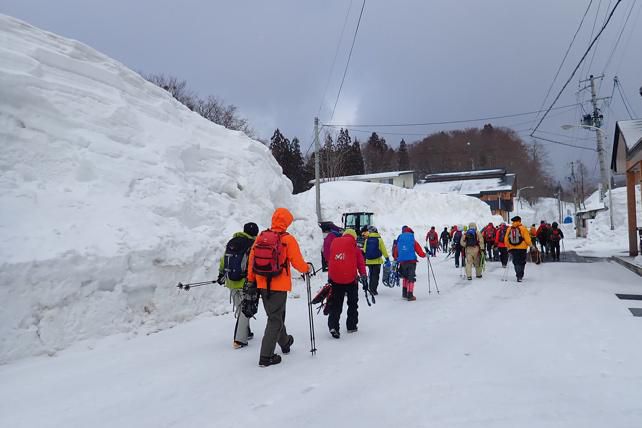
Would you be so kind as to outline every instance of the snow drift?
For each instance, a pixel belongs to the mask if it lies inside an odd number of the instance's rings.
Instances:
[[[316,222],[314,190],[292,197],[291,184],[265,146],[237,132],[215,125],[185,108],[169,95],[119,63],[78,42],[47,33],[18,20],[0,14],[0,135],[3,151],[0,160],[0,258],[0,299],[5,305],[0,317],[0,363],[31,355],[52,354],[75,342],[117,333],[148,332],[166,328],[206,312],[220,314],[230,310],[226,289],[216,286],[177,295],[176,282],[214,280],[224,244],[245,221],[256,221],[261,228],[268,227],[273,210],[278,206],[288,207],[296,218],[290,230],[297,238],[306,258],[318,264],[322,234]],[[465,196],[435,194],[369,183],[337,182],[322,185],[323,218],[340,222],[342,211],[371,210],[388,246],[403,224],[411,225],[422,240],[427,227],[497,220],[484,202]],[[302,291],[302,281],[296,282],[294,297]]]
[[[144,323],[155,328],[192,317],[203,311],[227,311],[227,294],[218,286],[215,292],[176,297],[175,282],[215,278],[221,247],[244,221],[254,220],[264,227],[268,226],[271,213],[276,206],[290,206],[291,185],[265,146],[238,132],[233,132],[203,119],[174,100],[170,95],[119,63],[78,42],[47,33],[15,19],[0,14],[0,138],[3,146],[0,161],[0,264],[0,299],[4,307],[0,317],[0,362],[38,353],[50,353],[80,339],[117,332],[130,331]]]

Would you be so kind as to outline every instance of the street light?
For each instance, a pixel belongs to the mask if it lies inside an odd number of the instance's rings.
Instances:
[[[521,204],[520,195],[521,191],[527,189],[534,189],[534,186],[528,186],[517,189],[516,198],[518,202],[518,206],[519,204],[521,208]],[[517,209],[516,212],[517,214]]]
[[[613,213],[612,191],[611,176],[611,172],[609,168],[608,177],[603,176],[600,185],[600,201],[604,201],[603,200],[602,182],[606,181],[607,185],[609,201],[610,230],[614,230]],[[565,130],[569,130],[575,128],[581,128],[594,130],[598,133],[605,138],[606,134],[604,130],[598,127],[590,125],[580,124],[582,125],[568,124],[564,124],[560,127]],[[598,156],[601,160],[603,154],[598,151]],[[599,137],[598,138],[598,143],[601,144]],[[598,149],[602,146],[598,145]]]

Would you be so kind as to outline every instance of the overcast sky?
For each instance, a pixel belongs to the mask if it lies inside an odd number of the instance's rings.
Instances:
[[[82,41],[140,72],[171,74],[185,80],[201,95],[216,95],[238,106],[261,138],[269,138],[277,126],[287,137],[299,136],[305,152],[310,142],[314,116],[320,112],[321,123],[328,123],[344,69],[362,0],[336,0],[232,1],[202,0],[167,1],[157,0],[1,0],[0,11],[56,33]],[[440,0],[367,0],[348,73],[332,123],[350,124],[414,123],[468,119],[539,110],[553,77],[590,0]],[[596,49],[555,106],[577,103],[578,79],[607,72],[599,96],[611,96],[614,75],[618,74],[627,98],[638,115],[642,114],[642,16],[642,1],[622,0]],[[615,1],[594,0],[569,56],[546,103],[548,107],[597,32]],[[559,125],[578,122],[580,107],[554,110],[541,127],[543,136],[594,149],[595,135],[587,130],[562,131]],[[564,177],[569,160],[584,159],[590,172],[598,174],[595,152],[546,143],[554,175]],[[404,135],[383,134],[393,146],[404,137],[409,143],[421,138],[417,135],[459,127],[483,125],[484,120],[460,125],[397,128],[369,127],[351,133],[365,140],[371,131]],[[603,106],[607,122],[609,157],[614,121],[629,118],[617,91],[610,108]],[[496,125],[512,126],[526,138],[535,121],[535,115],[488,121]],[[605,67],[631,7],[631,15],[608,67]],[[338,42],[340,47],[332,75],[330,71]],[[578,99],[586,101],[590,93],[583,91]],[[347,26],[340,42],[340,35],[347,14]]]

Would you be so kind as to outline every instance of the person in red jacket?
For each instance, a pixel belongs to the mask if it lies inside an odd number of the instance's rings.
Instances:
[[[328,278],[332,288],[331,297],[329,304],[328,327],[331,335],[336,339],[340,338],[340,316],[342,311],[344,296],[347,295],[347,315],[346,326],[349,333],[357,332],[358,326],[358,289],[357,278],[361,280],[363,286],[367,291],[368,285],[365,263],[362,250],[358,248],[356,240],[356,231],[347,228],[342,237],[334,239],[331,244],[328,261],[329,265],[328,272]]]
[[[436,231],[435,226],[432,226],[430,230],[427,233],[426,237],[426,241],[428,245],[430,254],[432,257],[436,257],[437,250],[439,246],[439,237]]]
[[[498,228],[495,237],[495,241],[497,245],[499,253],[499,258],[501,262],[503,268],[507,268],[508,258],[508,250],[504,241],[504,240],[508,227],[506,223],[502,223]]]
[[[482,229],[482,235],[484,239],[486,254],[487,252],[487,256],[486,260],[490,261],[494,259],[493,248],[495,245],[495,241],[496,229],[491,221],[489,224]],[[484,249],[481,250],[484,251]]]

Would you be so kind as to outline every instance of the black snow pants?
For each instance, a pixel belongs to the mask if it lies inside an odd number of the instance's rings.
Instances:
[[[465,266],[465,254],[462,247],[460,246],[455,246],[455,263],[456,267],[460,267],[460,255],[461,257],[461,266]]]
[[[369,288],[373,293],[373,294],[377,292],[377,289],[379,281],[381,269],[381,264],[373,264],[367,265],[369,276]]]
[[[517,279],[520,279],[524,277],[524,272],[526,263],[527,249],[514,249],[509,251],[511,253]]]
[[[551,254],[554,261],[556,260],[559,261],[560,259],[560,242],[550,241],[549,245],[551,250]]]
[[[508,254],[508,249],[505,247],[498,247],[499,255],[502,266],[506,266],[508,262],[509,255]]]
[[[358,294],[359,288],[356,282],[349,284],[339,284],[331,283],[332,289],[332,298],[330,304],[330,310],[328,318],[328,327],[330,330],[335,329],[339,332],[340,328],[339,322],[343,306],[344,296],[347,295],[347,306],[348,304],[346,326],[348,330],[353,330],[357,328],[358,320]]]

